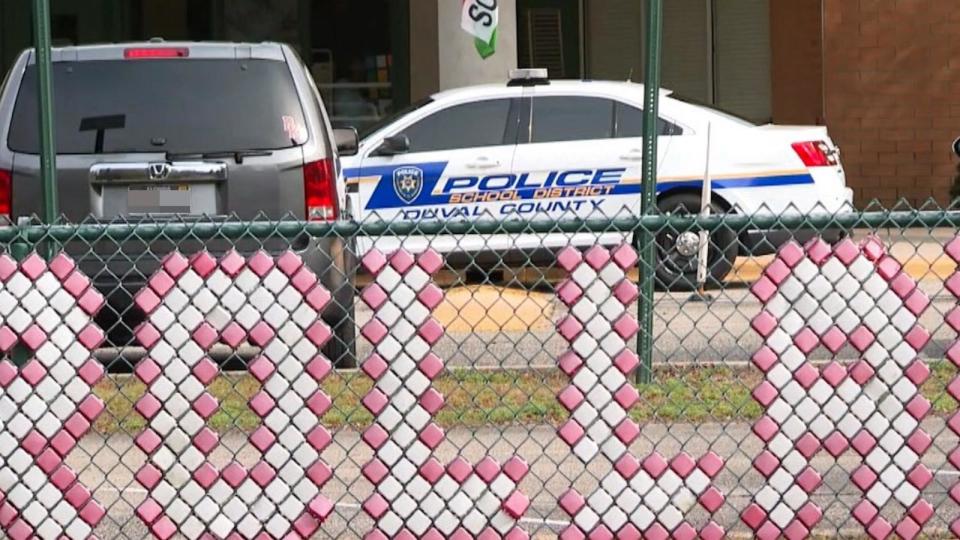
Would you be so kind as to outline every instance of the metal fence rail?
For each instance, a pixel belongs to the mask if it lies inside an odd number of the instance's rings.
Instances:
[[[137,223],[33,225],[0,229],[0,528],[11,538],[172,538],[408,537],[717,538],[727,535],[798,538],[811,535],[948,536],[960,533],[960,418],[957,414],[960,316],[960,211],[911,209],[830,215],[656,216],[563,221],[306,223],[293,221]],[[698,285],[668,272],[672,237],[706,229],[714,252],[722,239],[736,238],[739,258],[710,257],[711,265],[730,264],[730,272],[708,284],[709,301],[690,291]],[[475,236],[520,244],[531,236],[552,249],[469,254],[455,248],[463,238]],[[747,239],[759,231],[789,233],[768,255],[748,255]],[[655,240],[657,260],[643,260],[634,239],[646,234]],[[638,285],[645,274],[658,284],[651,296]],[[642,314],[653,318],[651,339],[643,339]],[[604,234],[605,243],[585,241],[574,233]]]

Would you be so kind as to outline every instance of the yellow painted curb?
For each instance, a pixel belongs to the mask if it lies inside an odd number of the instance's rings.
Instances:
[[[932,260],[927,260],[921,257],[913,257],[901,262],[906,273],[915,280],[942,280],[951,276],[957,270],[957,264],[947,256],[942,256]],[[758,279],[767,265],[773,262],[774,256],[766,256],[752,259],[744,259],[738,262],[727,278],[727,282],[743,282],[752,283]]]
[[[459,287],[446,290],[444,301],[435,309],[434,316],[447,331],[460,332],[490,332],[509,331],[520,332],[535,329],[546,329],[552,327],[553,295],[544,293],[482,285]]]
[[[464,333],[520,332],[552,328],[555,302],[554,294],[486,285],[453,286],[447,289],[444,300],[435,310],[434,316],[448,331]],[[957,264],[946,255],[930,260],[920,257],[913,257],[901,262],[907,274],[916,280],[945,280],[957,270]],[[767,265],[773,262],[774,255],[754,258],[744,258],[739,260],[727,278],[730,283],[752,283],[758,279]],[[544,275],[543,271],[531,272],[529,276],[523,271],[518,277],[520,282],[532,284],[544,279],[556,283],[565,277],[562,272],[551,269]],[[632,280],[638,279],[635,270],[629,273]],[[455,282],[452,278],[440,281],[451,283]]]

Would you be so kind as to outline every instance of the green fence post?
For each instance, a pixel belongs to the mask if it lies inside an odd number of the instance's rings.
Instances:
[[[45,223],[54,223],[59,213],[57,199],[54,128],[53,119],[53,109],[50,18],[49,0],[33,0],[33,15],[39,111],[40,135],[40,159],[42,182],[42,215]]]
[[[13,259],[19,262],[27,258],[31,251],[31,247],[22,234],[18,234],[16,240],[9,245],[10,255]],[[30,360],[31,356],[30,351],[21,343],[17,343],[9,353],[9,357],[11,361],[15,366],[20,367],[24,366]]]
[[[662,14],[662,0],[647,0],[646,57],[644,82],[645,92],[643,126],[644,139],[642,169],[642,214],[647,215],[656,213],[656,191],[658,156],[658,110],[660,82]],[[640,282],[639,314],[640,324],[639,344],[641,364],[638,374],[638,381],[642,383],[652,382],[653,366],[653,316],[656,255],[654,235],[648,228],[639,227],[639,240],[640,256],[639,260]]]

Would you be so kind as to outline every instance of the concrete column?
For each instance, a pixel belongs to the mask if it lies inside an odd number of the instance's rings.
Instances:
[[[484,61],[476,51],[473,38],[460,28],[461,2],[450,0],[437,0],[437,31],[439,87],[440,90],[485,83],[506,82],[509,70],[517,67],[517,19],[516,0],[499,0],[499,23],[496,53]],[[418,75],[414,71],[413,78]]]
[[[410,42],[409,46],[410,64],[410,87],[411,101],[417,101],[434,93],[439,89],[438,2],[431,0],[411,0],[410,5]]]

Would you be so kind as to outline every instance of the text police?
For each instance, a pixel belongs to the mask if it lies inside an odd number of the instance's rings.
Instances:
[[[489,215],[494,212],[501,215],[572,211],[576,212],[593,210],[602,204],[602,197],[616,194],[626,172],[625,168],[609,169],[581,169],[538,173],[498,174],[483,176],[453,176],[440,180],[432,194],[440,205],[474,205],[403,210],[403,219],[425,219],[465,217]],[[483,203],[503,203],[497,208],[485,208],[477,205]]]

